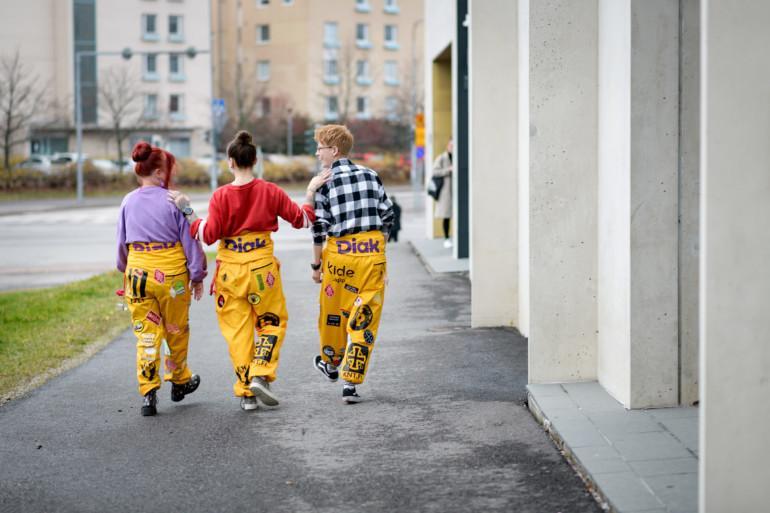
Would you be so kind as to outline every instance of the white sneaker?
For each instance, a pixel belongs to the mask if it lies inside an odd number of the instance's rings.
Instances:
[[[268,406],[277,406],[279,403],[278,398],[271,392],[269,383],[267,383],[262,377],[253,377],[250,384],[249,388],[261,402]]]
[[[241,397],[240,404],[241,409],[245,411],[249,411],[258,409],[258,403],[256,397],[250,396],[252,397],[247,397],[243,396],[245,397]]]
[[[444,248],[451,248],[453,245],[451,239],[445,239],[444,243],[443,244]]]

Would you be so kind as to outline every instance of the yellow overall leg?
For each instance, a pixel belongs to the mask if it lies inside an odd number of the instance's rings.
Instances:
[[[346,324],[350,315],[356,295],[352,291],[358,282],[355,278],[355,272],[352,268],[351,258],[347,258],[324,251],[323,262],[322,284],[319,297],[320,311],[318,321],[318,327],[321,358],[327,363],[337,366],[341,363],[345,350],[347,339]],[[336,270],[342,270],[342,276],[335,273]]]
[[[234,385],[235,396],[252,396],[249,386],[252,377],[261,376],[268,382],[275,380],[280,350],[284,337],[288,319],[277,262],[270,256],[244,265],[221,261],[216,282],[216,309],[221,331],[227,341],[232,362],[238,380]]]
[[[158,299],[165,330],[165,337],[170,354],[165,357],[165,380],[178,384],[188,383],[192,375],[187,363],[187,359],[189,343],[189,308],[191,301],[191,292],[189,288],[189,281],[188,272],[177,275],[163,277],[163,283],[158,283],[158,287],[164,290]]]
[[[279,360],[280,350],[285,336],[288,320],[288,316],[279,268],[275,257],[253,263],[249,267],[250,278],[247,299],[252,306],[257,334],[255,341],[255,350],[250,372],[251,376],[261,376],[269,383],[275,380]]]
[[[340,377],[348,383],[357,384],[363,383],[374,348],[374,344],[376,339],[384,301],[385,286],[386,264],[383,257],[379,256],[374,258],[368,257],[353,258],[357,265],[356,272],[360,272],[362,276],[362,282],[346,326],[349,338],[345,351],[343,366],[340,370]]]
[[[156,291],[152,281],[148,279],[149,273],[144,269],[131,268],[126,270],[126,293],[125,297],[131,316],[133,331],[137,339],[137,355],[136,362],[140,395],[145,395],[153,389],[158,389],[161,384],[160,349],[164,333],[158,300],[154,295]]]

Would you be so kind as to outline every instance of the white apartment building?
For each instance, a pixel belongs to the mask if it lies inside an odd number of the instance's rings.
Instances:
[[[127,135],[123,143],[123,154],[128,154],[133,143],[140,139],[149,140],[168,149],[180,157],[199,156],[208,152],[207,133],[211,126],[211,81],[209,2],[205,0],[28,0],[23,2],[4,2],[0,7],[0,55],[10,57],[18,52],[24,67],[46,91],[30,127],[30,141],[16,151],[21,154],[75,151],[75,55],[77,51],[95,51],[105,55],[81,57],[81,88],[83,109],[84,151],[88,156],[113,158],[117,155],[113,115],[108,105],[111,97],[121,112],[121,124]],[[119,52],[128,47],[133,56],[126,60]],[[189,58],[187,51],[191,48],[204,52]]]

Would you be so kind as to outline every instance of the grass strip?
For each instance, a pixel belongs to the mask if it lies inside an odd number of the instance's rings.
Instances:
[[[129,326],[130,317],[127,311],[120,310],[115,306],[122,300],[115,295],[115,290],[122,287],[122,274],[114,271],[76,282],[51,288],[0,293],[0,404],[43,382],[48,378],[69,367],[67,363],[91,353],[111,340]]]

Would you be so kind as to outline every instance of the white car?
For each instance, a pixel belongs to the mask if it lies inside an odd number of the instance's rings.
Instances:
[[[51,173],[51,166],[52,162],[47,156],[39,155],[31,155],[29,157],[15,166],[18,169],[27,169],[40,171],[46,173]]]

